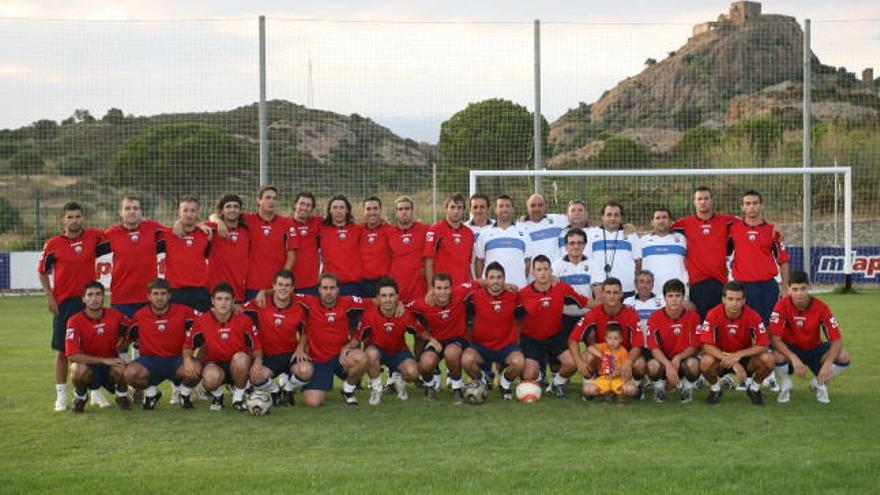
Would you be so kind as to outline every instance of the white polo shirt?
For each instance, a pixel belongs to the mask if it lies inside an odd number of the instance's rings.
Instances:
[[[622,292],[631,292],[635,290],[635,261],[642,257],[640,240],[637,234],[626,235],[622,228],[615,232],[609,232],[600,226],[587,229],[587,244],[583,255],[590,259],[590,271],[593,284],[602,283],[608,276],[617,278],[622,282]],[[605,269],[606,265],[612,270],[607,275]]]
[[[678,279],[688,286],[688,276],[684,262],[687,249],[687,244],[684,235],[677,232],[672,232],[663,237],[652,233],[646,235],[641,238],[642,260],[642,269],[651,271],[654,276],[654,285],[653,290],[654,294],[662,294],[663,285],[669,280]]]
[[[565,215],[559,214],[547,214],[540,221],[536,222],[527,219],[517,224],[529,234],[532,245],[533,253],[535,257],[542,254],[546,256],[550,259],[551,263],[564,254],[564,250],[560,250],[559,238],[563,231],[569,224],[568,219]]]
[[[531,241],[526,231],[515,224],[504,229],[495,225],[484,227],[475,246],[475,258],[485,260],[485,266],[497,261],[502,265],[505,271],[505,279],[507,283],[514,284],[521,288],[526,286],[528,282],[526,277],[525,266],[525,260],[532,257]],[[482,273],[477,275],[481,278],[486,274]]]
[[[644,301],[640,300],[636,295],[626,298],[623,302],[623,304],[633,307],[639,315],[639,324],[644,336],[647,337],[647,319],[657,310],[665,307],[665,299],[652,293],[650,298]]]
[[[552,264],[552,271],[554,276],[567,283],[578,293],[590,299],[594,298],[593,297],[591,286],[591,279],[589,263],[587,257],[582,257],[581,261],[577,263],[572,263],[567,255],[555,260]],[[564,305],[564,314],[570,316],[582,316],[588,312],[589,308],[580,308],[575,305]]]

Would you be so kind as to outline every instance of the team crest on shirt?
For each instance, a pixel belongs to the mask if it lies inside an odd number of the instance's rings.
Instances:
[[[74,329],[70,328],[69,327],[66,331],[66,340],[74,340],[75,338],[75,333]]]
[[[384,328],[387,334],[388,333],[392,333],[394,328],[394,324],[391,322],[387,322],[385,323],[384,324]]]
[[[335,323],[336,317],[335,313],[327,313],[326,316],[327,322],[332,324]]]
[[[166,325],[163,323],[159,323],[157,326],[157,330],[160,332],[164,332],[166,329]]]
[[[755,241],[757,237],[757,232],[755,231],[748,231],[748,240],[751,241]]]
[[[139,242],[139,234],[136,232],[130,234],[130,241],[135,243]]]
[[[265,226],[262,228],[262,232],[264,236],[269,236],[271,232],[271,227],[267,226]]]
[[[344,231],[339,231],[338,236],[339,239],[341,240],[345,240],[347,236],[346,232]]]
[[[402,236],[402,242],[405,244],[409,244],[411,240],[410,237],[411,237],[410,234],[406,234]]]
[[[97,325],[94,327],[96,334],[101,335],[103,335],[105,332],[105,328],[103,323],[98,325]]]
[[[368,234],[367,239],[368,244],[374,244],[375,242],[376,235],[374,234]]]
[[[236,243],[238,240],[238,234],[237,232],[234,232],[230,233],[230,239],[232,243]]]
[[[274,324],[276,327],[281,325],[282,321],[282,319],[281,318],[277,318],[274,320]]]
[[[550,300],[548,298],[544,298],[542,301],[542,307],[545,308],[549,308],[550,304]]]
[[[220,335],[221,340],[225,340],[224,341],[229,339],[229,333],[228,329],[221,329],[220,334]]]
[[[737,326],[735,325],[730,325],[729,324],[728,329],[730,335],[735,335],[737,332]]]
[[[672,329],[674,335],[679,335],[681,332],[681,326],[679,325],[674,325]]]
[[[449,311],[450,310],[444,310],[440,312],[440,315],[441,319],[446,320],[448,320],[450,316]]]
[[[188,236],[185,240],[185,243],[186,247],[192,247],[193,243],[193,239],[189,237]]]
[[[702,229],[702,234],[705,235],[709,235],[710,231],[710,227],[708,226],[704,226]]]
[[[73,248],[75,253],[77,254],[81,254],[83,250],[82,246],[80,244],[76,244]]]
[[[497,303],[493,303],[493,308],[495,312],[500,312],[501,310],[501,306],[500,302],[495,302]]]
[[[804,319],[798,318],[796,320],[796,326],[799,328],[803,328],[805,325]]]
[[[301,230],[300,228],[299,235],[302,236],[307,236],[308,232],[308,229],[306,228],[302,228]]]
[[[453,243],[457,245],[459,245],[461,242],[461,236],[457,234],[454,234],[453,237]]]

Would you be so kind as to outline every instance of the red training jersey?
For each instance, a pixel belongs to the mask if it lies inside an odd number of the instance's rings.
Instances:
[[[408,229],[402,229],[396,226],[389,226],[389,246],[391,251],[392,261],[390,269],[390,275],[397,283],[400,289],[400,299],[405,302],[412,301],[425,295],[427,290],[427,284],[424,271],[424,256],[425,244],[428,227],[418,222],[414,222]]]
[[[247,280],[245,284],[247,289],[254,290],[263,290],[272,288],[272,279],[275,273],[283,268],[287,260],[287,252],[296,249],[296,240],[291,239],[292,232],[290,228],[292,224],[290,217],[275,214],[271,220],[265,220],[257,213],[243,213],[243,217],[247,226],[250,237]]]
[[[338,278],[340,284],[356,283],[362,279],[363,267],[359,249],[364,231],[363,226],[352,223],[340,226],[322,224],[320,230],[320,245],[323,262],[323,271],[335,274]]]
[[[129,332],[130,339],[139,341],[140,354],[144,356],[169,357],[175,357],[180,356],[183,345],[197,315],[192,309],[185,305],[170,303],[166,313],[157,316],[149,305],[138,310],[133,316]]]
[[[604,343],[607,326],[611,323],[616,323],[620,325],[623,335],[622,346],[628,350],[634,347],[644,347],[644,335],[639,326],[639,315],[631,306],[623,305],[615,315],[609,315],[604,306],[600,304],[592,309],[579,320],[570,333],[569,340],[584,341],[590,333],[594,333],[596,343]]]
[[[425,245],[423,254],[424,258],[433,258],[433,273],[445,273],[451,275],[453,286],[471,280],[471,271],[474,243],[474,234],[470,227],[462,222],[457,228],[452,226],[445,218],[431,226],[426,233]]]
[[[360,341],[367,343],[387,353],[396,353],[409,350],[406,340],[406,332],[420,336],[425,330],[416,319],[412,312],[406,310],[401,317],[385,317],[379,308],[375,306],[363,312],[355,337]]]
[[[88,316],[85,310],[78,313],[68,319],[66,330],[65,345],[65,356],[80,354],[103,358],[117,357],[120,339],[127,336],[129,321],[121,312],[111,308],[103,308],[101,318],[93,319]]]
[[[391,264],[391,254],[388,242],[389,230],[389,226],[384,222],[373,228],[365,226],[363,234],[360,240],[359,250],[363,268],[362,278],[366,279],[376,279],[384,276],[388,276]]]
[[[466,282],[452,289],[449,302],[444,306],[427,305],[423,297],[417,299],[406,306],[420,317],[433,337],[439,341],[443,341],[455,338],[467,339],[466,315],[467,309],[467,301],[470,296],[479,286]]]
[[[280,308],[276,306],[272,297],[267,297],[263,308],[259,308],[253,301],[247,302],[242,309],[256,321],[258,329],[258,337],[265,355],[271,355],[291,353],[295,351],[298,345],[298,334],[301,330],[306,316],[304,308],[293,299],[286,308]]]
[[[152,280],[158,277],[158,267],[156,259],[156,245],[159,232],[165,228],[157,222],[150,220],[142,220],[135,229],[129,229],[121,224],[110,227],[105,232],[105,241],[108,245],[108,250],[113,253],[113,258],[110,289],[111,293],[111,304],[122,304],[143,303],[147,302],[147,284]]]
[[[291,220],[291,229],[295,234],[297,246],[296,253],[296,258],[293,268],[295,287],[302,288],[317,286],[320,267],[319,245],[318,240],[322,217],[312,216],[304,222],[298,221],[294,216]]]
[[[678,220],[672,224],[672,228],[683,233],[689,247],[685,256],[685,266],[688,273],[689,284],[693,285],[709,279],[715,279],[722,283],[728,282],[728,271],[726,261],[730,223],[736,218],[729,215],[715,213],[707,220],[702,220],[695,215],[691,215]]]
[[[719,304],[708,312],[700,330],[700,343],[717,346],[722,352],[729,353],[737,352],[755,346],[769,346],[769,335],[759,314],[747,306],[743,306],[741,315],[737,318],[732,320],[727,317],[723,304]]]
[[[87,283],[97,279],[96,266],[97,247],[104,239],[103,233],[96,229],[86,228],[74,239],[60,234],[48,239],[44,246],[38,265],[38,274],[53,274],[52,290],[55,300],[59,302],[71,298],[80,298]]]
[[[782,236],[773,225],[765,221],[756,226],[750,226],[741,219],[736,219],[731,226],[730,236],[733,249],[733,259],[731,265],[731,269],[734,280],[742,282],[760,282],[772,279],[780,272],[778,266],[789,261],[789,256],[787,250],[782,242]]]
[[[216,224],[210,223],[213,233],[209,257],[208,291],[212,292],[215,286],[223,282],[227,283],[233,288],[235,301],[245,301],[245,288],[249,262],[249,251],[250,235],[248,229],[241,225],[233,228],[228,228],[228,235],[224,238],[219,235]]]
[[[335,305],[330,308],[323,305],[318,297],[306,295],[297,295],[297,301],[309,312],[306,319],[305,330],[310,356],[314,361],[326,361],[338,355],[345,344],[349,342],[352,328],[351,321],[364,311],[373,305],[373,299],[350,296],[339,296]]]
[[[513,292],[504,290],[498,295],[489,294],[488,289],[484,288],[471,293],[470,300],[474,310],[474,317],[472,335],[472,341],[482,345],[491,350],[499,350],[509,345],[517,343],[516,314],[516,309],[520,304],[519,292]]]
[[[159,234],[160,244],[160,249],[164,248],[166,254],[165,263],[165,277],[168,281],[171,288],[175,289],[187,287],[206,287],[208,280],[208,269],[207,260],[209,253],[209,236],[197,227],[192,232],[184,233],[182,237],[175,236],[169,228],[164,230]]]
[[[821,335],[824,333],[826,340],[831,341],[841,340],[841,333],[838,323],[826,303],[812,296],[805,310],[798,310],[795,306],[790,295],[777,303],[770,318],[770,331],[772,335],[781,337],[785,343],[803,350],[811,350],[818,346],[822,341]]]
[[[196,319],[188,336],[183,345],[183,349],[194,349],[202,346],[206,348],[204,354],[200,359],[205,363],[213,361],[222,362],[229,362],[237,352],[250,352],[261,349],[260,343],[257,337],[257,330],[250,318],[240,313],[232,313],[230,319],[223,324],[218,320],[212,311],[208,311]]]
[[[537,340],[544,340],[550,338],[560,331],[562,324],[563,307],[568,304],[576,305],[581,308],[588,304],[588,299],[575,291],[569,284],[560,281],[545,291],[538,290],[533,282],[520,291],[520,305],[524,308],[526,315],[522,330],[522,334]]]
[[[648,318],[647,323],[648,332],[647,341],[648,349],[660,349],[669,360],[683,352],[689,347],[700,348],[699,331],[701,324],[699,315],[693,311],[685,309],[677,319],[669,316],[665,308],[656,311]]]

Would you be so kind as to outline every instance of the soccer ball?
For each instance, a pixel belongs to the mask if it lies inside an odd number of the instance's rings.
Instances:
[[[519,402],[530,403],[539,401],[541,399],[542,391],[541,386],[535,381],[526,380],[518,384],[515,391],[516,398]]]
[[[487,396],[487,389],[485,383],[481,380],[472,380],[466,384],[463,389],[463,399],[469,404],[482,404],[485,400]]]
[[[247,411],[253,416],[262,416],[269,414],[272,404],[272,400],[269,393],[262,391],[257,391],[250,394],[246,402]]]

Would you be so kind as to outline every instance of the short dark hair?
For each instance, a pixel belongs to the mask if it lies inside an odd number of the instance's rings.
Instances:
[[[649,270],[645,269],[644,269],[637,271],[636,278],[640,276],[646,275],[651,277],[653,280],[655,277],[654,273]]]
[[[282,278],[290,280],[293,283],[295,279],[293,272],[287,269],[281,269],[274,273],[273,278],[273,284],[278,278]]]
[[[78,211],[83,212],[83,209],[80,204],[74,201],[71,201],[64,204],[62,208],[62,216],[69,211]]]
[[[810,280],[809,275],[806,271],[800,270],[792,270],[789,276],[788,285],[799,284],[803,284],[810,285]]]
[[[685,285],[681,280],[677,279],[670,279],[663,284],[662,291],[664,296],[670,293],[678,293],[684,295],[685,293]]]
[[[364,206],[368,202],[374,201],[378,203],[380,207],[382,207],[382,203],[381,199],[377,196],[373,195],[368,197],[363,200],[363,204]]]
[[[671,212],[669,208],[664,206],[660,206],[662,207],[658,207],[654,208],[653,214],[655,214],[658,212],[665,212],[671,219],[672,215]]]
[[[376,284],[376,291],[377,295],[382,288],[386,287],[390,287],[394,289],[395,293],[399,293],[399,288],[397,282],[393,278],[389,277],[381,277]]]
[[[723,285],[722,290],[722,298],[726,296],[727,292],[737,292],[745,294],[745,288],[743,284],[739,282],[735,281],[729,281]]]
[[[493,261],[485,268],[485,272],[487,276],[490,271],[497,271],[501,272],[502,275],[506,275],[504,267],[498,262],[497,261]]]
[[[604,215],[605,213],[606,208],[611,207],[616,207],[620,209],[621,215],[622,217],[624,213],[624,211],[623,206],[619,203],[618,202],[613,200],[610,200],[603,204],[603,205],[600,211],[601,211],[601,215]]]
[[[622,289],[622,284],[620,280],[618,278],[614,277],[607,277],[601,284],[603,288],[606,286],[612,285],[616,285],[618,287]]]
[[[167,279],[160,278],[156,278],[147,283],[147,294],[155,290],[159,289],[163,290],[170,291],[170,285]]]
[[[620,324],[616,322],[609,322],[606,326],[605,334],[614,333],[618,333],[622,335],[623,334],[623,330]]]
[[[586,234],[582,229],[578,228],[571,228],[566,232],[565,237],[566,242],[572,237],[581,237],[586,243]]]
[[[221,282],[215,286],[211,293],[212,300],[218,293],[225,293],[230,295],[234,299],[235,296],[233,288],[226,282]]]
[[[187,194],[189,195],[185,195],[181,196],[178,202],[178,206],[183,203],[185,203],[192,202],[198,204],[196,205],[200,205],[199,199],[196,196]]]
[[[337,286],[339,286],[339,282],[338,277],[334,274],[330,272],[323,272],[320,276],[318,282],[319,287],[320,285],[323,280],[327,279],[331,280],[335,282]]]
[[[705,192],[709,193],[710,197],[714,195],[712,191],[709,187],[704,185],[699,185],[701,186],[696,187],[694,191],[694,195],[695,194],[699,192]]]
[[[436,282],[441,281],[446,281],[452,283],[452,280],[451,276],[447,273],[439,272],[441,273],[435,273],[432,277],[431,285],[433,286]]]
[[[96,280],[92,280],[85,284],[82,291],[82,295],[85,296],[86,292],[90,289],[99,289],[102,295],[105,293],[105,286],[101,282]]]
[[[478,199],[481,199],[485,201],[486,205],[488,206],[490,202],[488,195],[481,193],[475,193],[469,197],[469,206],[474,200]]]
[[[315,196],[311,192],[302,191],[296,194],[294,201],[294,206],[301,198],[305,198],[310,200],[312,204],[313,209],[316,205],[316,200]]]
[[[540,262],[545,263],[549,264],[547,265],[552,265],[551,260],[546,255],[540,254],[533,258],[531,264],[533,268]]]
[[[763,198],[760,192],[757,192],[759,191],[753,189],[749,189],[741,195],[743,199],[747,196],[755,196],[759,198],[759,203],[763,203]]]
[[[461,203],[463,206],[465,201],[463,194],[457,193],[447,196],[444,204],[444,208],[448,207],[450,203]]]
[[[275,192],[276,196],[280,193],[279,192],[278,188],[272,185],[268,185],[260,188],[257,195],[257,199],[262,199],[263,195],[268,191],[272,191]]]
[[[495,201],[496,205],[499,200],[504,200],[511,201],[512,204],[513,202],[513,200],[509,195],[505,194],[501,194],[497,196],[496,195]]]

